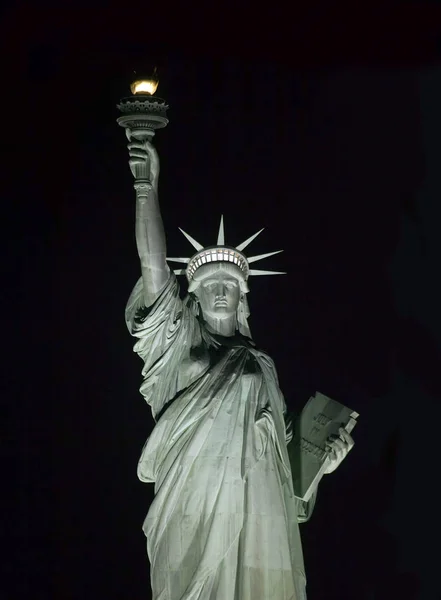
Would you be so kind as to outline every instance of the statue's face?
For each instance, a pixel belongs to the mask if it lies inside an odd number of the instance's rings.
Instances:
[[[227,318],[236,313],[239,304],[241,291],[239,279],[227,271],[221,270],[217,270],[203,279],[195,292],[198,298],[203,314],[207,314],[213,318],[222,319]]]

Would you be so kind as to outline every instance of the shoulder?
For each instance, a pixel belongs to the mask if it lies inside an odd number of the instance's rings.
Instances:
[[[258,360],[258,361],[268,368],[272,370],[276,370],[275,364],[273,359],[263,350],[256,347],[250,350],[254,353]]]

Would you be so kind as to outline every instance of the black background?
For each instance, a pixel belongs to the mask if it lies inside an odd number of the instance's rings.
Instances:
[[[4,314],[13,334],[5,352],[12,361],[3,378],[6,399],[12,400],[7,415],[5,488],[14,490],[5,514],[3,567],[13,586],[6,598],[105,599],[150,598],[150,584],[142,525],[153,491],[136,479],[136,460],[154,422],[139,393],[141,362],[133,352],[123,317],[125,302],[139,274],[134,235],[134,199],[124,133],[116,124],[118,99],[128,94],[133,68],[160,65],[160,95],[169,101],[170,126],[155,137],[161,160],[160,198],[170,256],[188,255],[192,248],[178,230],[180,226],[203,244],[214,242],[221,212],[224,216],[227,242],[235,245],[262,227],[266,228],[247,251],[256,254],[283,248],[284,252],[258,265],[288,272],[287,276],[251,279],[251,327],[255,341],[275,359],[288,405],[298,411],[316,388],[361,412],[354,450],[338,471],[322,482],[313,519],[302,527],[310,600],[441,599],[438,582],[439,494],[440,345],[441,335],[439,272],[441,93],[438,12],[434,5],[344,7],[255,10],[145,7],[139,14],[133,6],[15,4],[3,14],[2,50],[5,58],[4,161],[13,158],[4,170],[5,263]]]

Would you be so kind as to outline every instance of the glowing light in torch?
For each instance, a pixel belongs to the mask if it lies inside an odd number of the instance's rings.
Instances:
[[[156,91],[159,83],[157,79],[147,79],[137,80],[132,83],[130,87],[132,94],[136,95],[137,94],[142,94],[153,95]]]

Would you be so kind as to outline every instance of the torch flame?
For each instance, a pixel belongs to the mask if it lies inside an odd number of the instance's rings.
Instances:
[[[155,93],[158,86],[158,81],[153,79],[147,80],[138,80],[133,82],[130,87],[131,87],[132,94],[136,95],[137,94],[145,94],[152,95]]]

